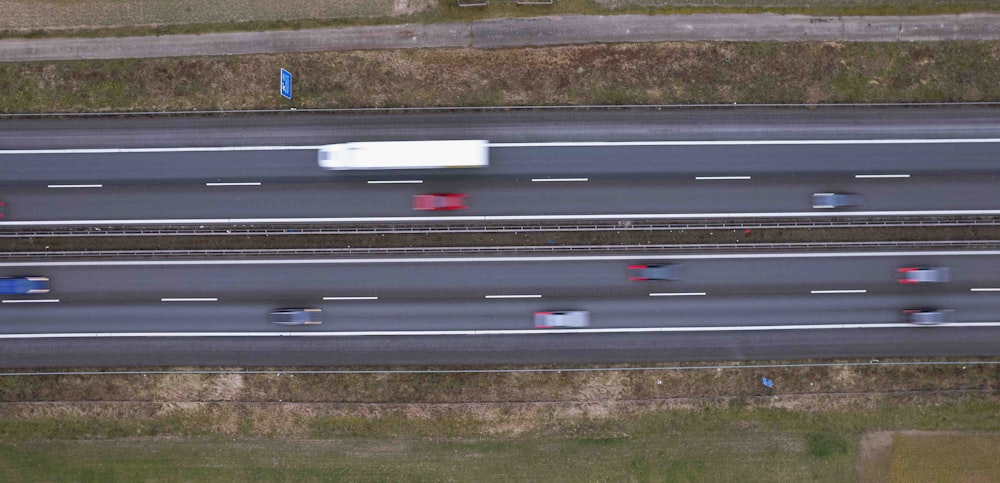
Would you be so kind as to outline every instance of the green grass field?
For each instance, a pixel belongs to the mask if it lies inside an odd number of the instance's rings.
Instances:
[[[828,411],[709,405],[699,408],[552,418],[540,414],[533,429],[514,436],[492,435],[476,426],[471,412],[427,422],[415,418],[374,421],[359,435],[346,435],[356,430],[346,418],[313,418],[310,438],[274,438],[259,434],[221,435],[195,431],[188,435],[148,432],[150,425],[169,430],[162,422],[118,419],[115,434],[137,434],[137,438],[94,438],[102,426],[112,422],[67,416],[35,422],[63,427],[60,439],[43,439],[40,432],[11,432],[12,425],[27,422],[0,418],[0,481],[307,481],[330,480],[369,481],[646,481],[835,482],[856,481],[860,440],[865,432],[903,430],[1000,431],[1000,401],[990,395],[927,399],[920,398],[859,404]],[[893,474],[912,474],[933,463],[932,454],[907,450],[905,441],[893,451],[909,455],[908,463],[893,462]],[[953,481],[968,481],[961,472],[975,464],[945,465]],[[774,401],[770,404],[796,406],[795,400]],[[938,457],[949,458],[953,453],[943,450]],[[980,444],[996,444],[996,436]],[[952,447],[968,444],[956,439]],[[493,426],[505,424],[501,417]]]

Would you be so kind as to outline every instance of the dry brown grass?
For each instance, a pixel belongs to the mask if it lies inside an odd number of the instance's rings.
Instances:
[[[0,111],[13,112],[170,110],[387,107],[508,105],[807,103],[867,102],[1000,101],[998,42],[956,42],[873,44],[801,43],[667,43],[570,46],[550,48],[486,50],[462,49],[359,51],[192,58],[0,64]],[[295,74],[295,101],[287,101],[278,96],[275,79],[281,66]]]

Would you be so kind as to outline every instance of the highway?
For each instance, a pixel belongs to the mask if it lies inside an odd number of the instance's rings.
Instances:
[[[690,359],[692,346],[705,348],[698,360],[758,357],[781,359],[801,355],[803,348],[822,346],[823,356],[856,357],[862,347],[873,357],[896,355],[999,355],[1000,341],[1000,259],[994,254],[957,254],[927,252],[908,255],[858,254],[750,255],[657,257],[632,256],[515,258],[403,259],[195,262],[63,262],[3,264],[2,275],[45,275],[52,278],[52,293],[32,296],[5,296],[0,311],[0,365],[19,365],[13,355],[37,358],[67,344],[66,337],[78,337],[68,352],[58,354],[69,365],[86,365],[95,355],[86,347],[105,347],[109,340],[117,340],[128,362],[131,344],[182,348],[169,363],[268,364],[288,363],[299,351],[273,356],[265,350],[249,361],[241,346],[288,347],[288,337],[308,347],[340,347],[324,363],[399,363],[454,364],[471,363],[465,350],[474,349],[483,364],[517,360],[516,348],[526,343],[522,362],[588,362]],[[629,262],[665,259],[683,264],[683,280],[675,282],[627,282],[624,269]],[[540,331],[532,327],[534,310],[590,310],[592,326],[575,334],[565,330]],[[951,266],[952,282],[935,286],[903,286],[894,281],[894,269],[910,264]],[[322,326],[290,327],[267,324],[266,312],[281,306],[322,307],[327,320]],[[899,310],[918,307],[954,308],[953,324],[941,327],[913,327],[900,323]],[[233,353],[204,353],[196,347],[234,347]],[[626,358],[616,349],[624,340],[638,350]],[[567,350],[547,353],[539,349],[542,339]],[[316,353],[294,363],[318,363]],[[690,346],[693,335],[705,338]],[[358,354],[357,346],[375,353]],[[372,339],[384,344],[372,349]]]

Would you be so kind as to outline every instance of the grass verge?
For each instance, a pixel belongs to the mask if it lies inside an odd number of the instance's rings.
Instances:
[[[1000,42],[868,43],[803,43],[671,42],[493,50],[447,49],[363,51],[178,58],[0,64],[0,113],[138,111],[177,111],[249,109],[458,106],[499,105],[694,104],[949,102],[1000,100]],[[276,86],[281,66],[295,74],[295,101],[281,99]]]

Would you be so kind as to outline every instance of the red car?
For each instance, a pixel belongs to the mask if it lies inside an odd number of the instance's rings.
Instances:
[[[4,202],[0,201],[0,218],[3,218],[5,215],[6,211],[6,207]]]
[[[468,196],[467,194],[448,193],[432,194],[415,195],[413,198],[413,210],[429,210],[434,211],[459,210],[466,209],[469,207],[465,204],[465,200]]]

